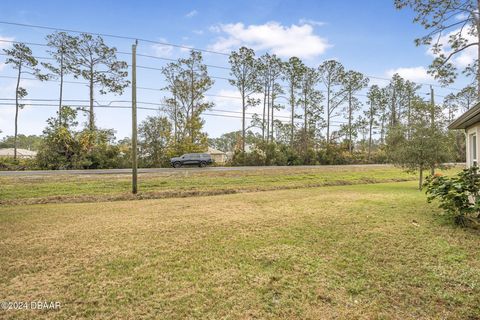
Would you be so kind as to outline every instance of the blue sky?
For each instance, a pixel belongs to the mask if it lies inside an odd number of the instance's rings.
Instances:
[[[431,60],[426,47],[415,47],[413,39],[425,33],[421,27],[412,23],[413,15],[409,10],[398,11],[390,0],[340,1],[269,1],[265,0],[217,1],[25,1],[2,1],[0,21],[14,22],[136,37],[220,51],[228,51],[242,45],[252,46],[259,55],[268,51],[286,58],[293,54],[301,56],[310,66],[317,66],[326,59],[335,59],[343,63],[346,68],[363,72],[367,75],[388,78],[395,70],[413,81],[436,83],[424,72]],[[45,120],[55,114],[56,108],[27,107],[20,112],[19,132],[26,134],[40,134],[45,126]],[[119,138],[131,135],[130,110],[97,109],[97,124],[104,128],[114,128]],[[43,43],[47,30],[0,24],[0,39]],[[240,119],[212,116],[205,116],[205,130],[213,137],[240,128]],[[29,89],[29,98],[57,99],[58,84],[24,81],[23,85]],[[140,42],[137,52],[169,58],[177,58],[186,54],[185,50]],[[138,70],[138,86],[161,88],[164,84],[160,72],[153,70]],[[0,137],[13,133],[14,107],[0,106]],[[84,85],[66,84],[65,99],[88,99],[88,90]],[[239,111],[238,99],[209,97],[216,105],[215,109]],[[210,93],[215,95],[236,96],[235,90],[222,80],[217,80]],[[160,92],[138,90],[138,101],[159,103],[164,94]],[[13,80],[0,78],[0,98],[14,98]],[[205,61],[210,64],[227,66],[227,56],[205,53]],[[132,41],[106,38],[106,42],[122,51],[130,51]],[[97,94],[96,99],[104,104],[114,100],[129,100],[131,92],[127,89],[123,97]],[[160,68],[166,62],[140,57],[137,64]],[[210,69],[212,76],[228,77],[228,71],[218,69]],[[15,75],[8,66],[0,65],[0,75]],[[140,120],[149,115],[156,115],[156,111],[139,110]],[[44,48],[32,46],[35,56],[45,56]],[[453,90],[436,88],[438,94],[447,94]],[[372,79],[371,83],[386,85],[387,81]],[[131,60],[128,55],[119,55],[120,59]],[[0,42],[0,48],[5,48],[10,44]],[[452,87],[462,87],[458,83]],[[428,88],[424,87],[422,91],[427,92]]]

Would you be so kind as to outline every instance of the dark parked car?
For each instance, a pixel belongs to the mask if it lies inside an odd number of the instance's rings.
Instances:
[[[176,168],[179,168],[186,165],[196,165],[200,167],[204,167],[208,165],[213,163],[212,159],[210,155],[211,154],[201,153],[193,153],[189,154],[185,154],[179,157],[177,157],[171,158],[171,165]]]

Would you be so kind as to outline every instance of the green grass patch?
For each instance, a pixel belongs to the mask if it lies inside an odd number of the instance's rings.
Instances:
[[[447,224],[434,204],[427,204],[423,193],[416,190],[416,182],[397,183],[311,188],[191,198],[70,204],[20,205],[0,208],[0,300],[15,301],[45,300],[61,301],[62,309],[54,311],[10,311],[0,314],[2,318],[28,319],[77,318],[106,319],[182,319],[186,318],[225,319],[251,318],[266,319],[476,319],[480,313],[480,233]]]
[[[131,179],[129,175],[108,174],[96,175],[57,175],[45,176],[41,175],[0,177],[0,204],[25,204],[63,202],[83,202],[140,199],[151,198],[180,197],[196,195],[229,194],[228,193],[314,187],[329,185],[341,185],[413,180],[417,177],[392,166],[323,166],[310,167],[249,170],[192,172],[179,170],[171,173],[159,173],[139,174],[139,196],[133,197],[130,193],[131,185]],[[459,169],[452,169],[451,172]]]

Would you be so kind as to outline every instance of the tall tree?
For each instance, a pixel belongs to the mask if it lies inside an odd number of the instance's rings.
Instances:
[[[180,67],[178,63],[172,62],[166,65],[162,70],[163,75],[167,84],[163,89],[168,90],[172,95],[168,97],[164,97],[164,102],[168,107],[163,111],[167,112],[168,116],[173,123],[173,143],[176,144],[178,139],[179,134],[180,120],[178,116],[178,108],[177,91],[179,87],[178,82],[178,74],[180,71]]]
[[[320,75],[317,69],[311,68],[306,68],[303,73],[300,82],[300,98],[299,102],[303,108],[303,118],[304,122],[303,129],[303,145],[304,161],[308,163],[307,155],[308,149],[310,146],[311,135],[314,133],[316,128],[312,128],[316,123],[323,120],[321,114],[323,111],[321,104],[323,97],[320,91],[316,88],[320,80]]]
[[[450,124],[455,118],[456,113],[460,110],[457,99],[456,94],[451,93],[446,96],[445,96],[443,101],[443,105],[447,112],[447,120]]]
[[[53,77],[58,78],[60,82],[59,89],[59,100],[58,119],[62,120],[61,110],[62,112],[64,75],[70,73],[74,65],[74,55],[75,47],[77,43],[76,38],[64,32],[56,32],[46,36],[46,38],[49,49],[47,51],[56,62],[56,64],[48,63],[42,63],[43,66],[48,69]]]
[[[389,95],[389,125],[394,126],[398,124],[402,121],[408,125],[411,120],[411,114],[412,102],[416,97],[420,86],[410,81],[406,80],[397,73],[392,76],[392,79],[387,87],[387,91]]]
[[[388,112],[389,104],[389,91],[387,87],[380,88],[378,104],[379,111],[380,133],[380,144],[383,145],[385,144],[385,139],[387,131],[387,124],[389,116]]]
[[[287,81],[288,87],[289,100],[291,115],[291,119],[290,130],[291,128],[290,137],[290,143],[292,147],[294,143],[295,117],[295,108],[297,100],[297,91],[300,87],[300,85],[303,75],[306,71],[306,67],[300,59],[296,57],[291,57],[288,62],[284,62],[284,73],[283,80]]]
[[[362,73],[356,71],[350,70],[345,73],[342,78],[342,83],[343,89],[346,95],[346,107],[343,109],[345,110],[348,123],[347,125],[348,143],[348,148],[351,154],[353,151],[353,130],[354,126],[353,123],[354,113],[361,108],[361,101],[354,95],[368,86],[369,79],[365,77]]]
[[[258,99],[252,98],[251,95],[259,91],[259,72],[254,50],[242,46],[238,51],[233,51],[229,57],[229,62],[231,66],[230,75],[234,77],[228,81],[239,90],[242,102],[242,152],[245,152],[245,144],[246,120],[245,116],[247,107],[252,107],[261,102]]]
[[[275,104],[275,100],[283,91],[279,82],[281,79],[283,64],[281,60],[277,56],[266,53],[258,59],[258,63],[260,90],[263,91],[263,116],[264,128],[262,128],[262,135],[267,142],[273,140],[274,132],[273,128],[274,122],[274,109],[278,109],[281,107],[277,104]]]
[[[177,152],[186,152],[205,151],[207,144],[207,135],[201,132],[204,122],[201,116],[203,112],[213,107],[213,103],[205,101],[205,93],[213,86],[214,82],[208,74],[207,66],[203,62],[203,58],[200,52],[191,50],[189,57],[180,59],[177,62],[166,65],[162,70],[163,75],[175,74],[175,81],[169,82],[166,88],[171,94],[176,96],[175,105],[172,99],[166,99],[167,109],[176,108],[176,120],[178,128]],[[172,115],[171,110],[168,114]]]
[[[416,45],[426,45],[431,46],[431,50],[435,57],[428,71],[444,84],[452,84],[458,75],[458,69],[454,62],[454,58],[469,48],[476,47],[475,58],[471,62],[466,65],[462,71],[468,75],[472,75],[475,77],[477,97],[480,97],[480,69],[478,63],[480,56],[480,15],[479,10],[480,4],[480,0],[395,0],[395,4],[398,9],[409,7],[415,12],[414,22],[419,23],[429,32],[425,35],[415,40]]]
[[[127,69],[128,66],[126,62],[117,60],[116,54],[117,50],[115,47],[110,47],[105,44],[103,38],[99,36],[93,36],[89,34],[82,33],[79,37],[75,39],[76,44],[73,52],[67,52],[67,59],[72,60],[72,66],[71,70],[76,78],[80,76],[88,81],[89,93],[89,131],[95,130],[94,103],[94,93],[95,87],[99,87],[99,94],[105,94],[109,92],[117,94],[122,94],[125,88],[128,86],[129,82],[126,78],[128,74]]]
[[[15,90],[15,104],[16,108],[15,110],[14,133],[14,158],[16,161],[17,155],[17,147],[18,125],[19,110],[23,108],[25,104],[21,104],[19,100],[27,96],[28,93],[26,88],[21,87],[21,79],[24,74],[29,74],[42,81],[48,79],[47,75],[42,74],[39,68],[37,59],[33,57],[31,49],[23,43],[15,43],[11,49],[3,49],[7,57],[5,63],[11,66],[14,70],[17,70],[17,78]]]
[[[474,87],[470,86],[464,87],[461,91],[456,94],[456,99],[459,106],[463,112],[464,112],[470,109],[475,103],[479,101]]]
[[[281,76],[283,71],[283,63],[279,57],[278,58],[275,54],[270,56],[270,59],[268,59],[269,77],[270,85],[270,100],[269,98],[270,104],[271,115],[270,117],[271,121],[270,126],[270,131],[271,135],[269,140],[273,142],[274,140],[274,110],[279,110],[283,107],[279,104],[275,104],[276,99],[280,94],[284,93],[282,88],[279,82],[281,80]]]
[[[325,88],[326,94],[326,127],[327,131],[326,135],[326,139],[327,145],[330,141],[330,135],[331,119],[336,116],[337,116],[336,111],[339,106],[345,101],[346,96],[344,91],[340,87],[345,71],[343,66],[341,63],[334,60],[328,60],[319,65],[319,72],[320,76]]]
[[[367,159],[370,160],[371,158],[371,154],[373,138],[373,127],[378,125],[378,120],[381,102],[381,93],[380,88],[376,85],[372,85],[369,90],[367,94],[368,99],[367,103],[369,107],[364,113],[368,124],[368,152]]]
[[[267,110],[268,105],[268,109],[270,105],[270,84],[271,86],[270,79],[270,71],[268,67],[268,62],[270,55],[267,53],[257,59],[257,66],[259,74],[259,84],[260,84],[263,97],[263,101],[262,124],[262,139],[265,141],[268,135],[267,128],[268,121],[267,116],[269,116],[269,109]]]

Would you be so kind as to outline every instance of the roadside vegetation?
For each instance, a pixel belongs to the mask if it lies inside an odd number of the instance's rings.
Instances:
[[[228,83],[238,91],[239,96],[223,97],[241,105],[241,111],[217,109],[210,98],[216,77],[212,75],[200,51],[192,50],[187,57],[177,59],[158,68],[158,77],[164,85],[161,103],[139,101],[139,109],[155,111],[158,115],[150,115],[139,124],[139,167],[167,167],[171,157],[194,152],[206,152],[210,146],[228,154],[227,165],[249,165],[253,166],[292,165],[394,163],[412,171],[433,170],[445,162],[465,161],[465,149],[462,133],[447,132],[446,127],[459,111],[468,110],[472,105],[476,91],[470,86],[438,103],[432,90],[429,98],[425,96],[425,88],[395,73],[385,86],[371,85],[369,77],[356,70],[349,70],[339,61],[327,60],[316,66],[309,66],[296,56],[283,60],[274,54],[258,54],[251,48],[242,47],[229,54]],[[117,49],[108,45],[102,37],[85,34],[74,35],[63,32],[56,32],[46,37],[50,63],[41,63],[26,43],[13,43],[12,47],[4,50],[6,64],[15,70],[20,82],[28,71],[39,81],[60,81],[58,99],[50,99],[58,104],[40,103],[33,98],[28,100],[29,106],[53,106],[58,108],[57,115],[49,119],[41,136],[22,137],[17,119],[26,103],[28,92],[25,88],[15,88],[15,134],[1,139],[0,146],[16,148],[21,146],[39,151],[35,161],[24,161],[17,159],[0,159],[0,170],[43,169],[80,169],[125,168],[131,165],[131,138],[116,137],[113,129],[99,128],[96,123],[95,108],[129,108],[129,106],[99,105],[93,103],[98,96],[107,93],[122,94],[129,85],[126,61],[117,59]],[[213,139],[204,128],[204,116],[238,117],[240,130],[225,133]],[[76,104],[63,98],[63,77],[82,78],[88,82],[88,100],[81,100]],[[86,121],[81,125],[82,116]]]
[[[73,175],[64,174],[53,175],[0,176],[0,205],[15,204],[59,202],[82,202],[135,199],[178,197],[272,190],[316,187],[320,186],[335,185],[363,184],[396,181],[416,180],[415,176],[392,166],[384,165],[371,165],[369,166],[341,166],[270,168],[250,170],[241,169],[230,171],[191,171],[187,169],[164,173],[140,173],[139,178],[139,194],[135,196],[130,194],[131,178],[128,174]],[[455,172],[459,169],[451,169],[449,173]]]

